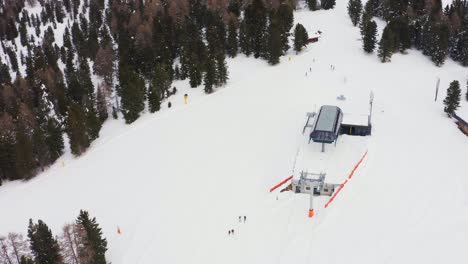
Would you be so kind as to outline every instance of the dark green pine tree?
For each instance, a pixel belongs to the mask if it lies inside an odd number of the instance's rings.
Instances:
[[[390,61],[390,59],[393,53],[394,49],[394,38],[395,40],[394,34],[391,28],[387,25],[384,29],[382,37],[379,43],[378,57],[380,58],[382,62],[386,62]]]
[[[120,87],[119,91],[121,99],[121,110],[125,120],[127,124],[132,123],[139,118],[140,114],[144,109],[145,93],[145,84],[142,78],[132,69],[128,66],[123,63],[120,63],[119,72]]]
[[[307,5],[310,10],[313,11],[314,11],[318,10],[318,7],[317,0],[306,0]]]
[[[227,55],[232,58],[236,57],[238,52],[238,33],[237,22],[233,19],[232,18],[229,22],[228,27],[228,33],[226,47]]]
[[[289,38],[291,29],[293,25],[294,20],[293,9],[290,5],[290,4],[285,3],[281,3],[277,11],[275,12],[276,14],[274,15],[278,21],[278,24],[280,28],[281,37],[281,41],[283,53],[287,52],[290,48],[289,43]]]
[[[219,87],[220,86],[222,86],[226,84],[228,79],[229,79],[228,74],[227,64],[225,59],[225,55],[223,53],[219,53],[216,57],[215,59],[216,65],[216,72],[215,85]]]
[[[29,135],[28,136],[29,131],[24,126],[20,124],[18,127],[16,134],[15,155],[15,163],[16,177],[19,179],[29,179],[32,175],[32,171],[35,167],[34,164],[33,147],[31,139]]]
[[[204,89],[205,93],[209,94],[213,92],[213,87],[215,83],[216,79],[216,63],[214,58],[212,57],[214,56],[210,56],[209,55],[208,60],[206,63],[206,72],[204,76]]]
[[[303,25],[298,23],[295,28],[294,35],[294,49],[296,52],[300,52],[301,51],[303,47],[307,45],[308,35],[307,31],[306,30]]]
[[[45,140],[46,144],[49,148],[50,162],[53,162],[57,160],[63,153],[64,145],[63,136],[63,132],[62,127],[58,121],[54,118],[50,118],[47,120],[46,135]]]
[[[468,80],[467,82],[467,88],[465,98],[467,102],[468,100]]]
[[[8,66],[1,61],[1,57],[0,59],[0,86],[2,85],[11,83],[11,78]]]
[[[160,105],[165,93],[168,91],[171,85],[171,80],[165,64],[157,63],[155,67],[153,79],[152,80],[148,90],[148,99],[149,109],[151,113],[155,112],[160,110]]]
[[[102,124],[101,120],[100,120],[95,106],[93,105],[87,109],[86,114],[86,124],[87,132],[90,142],[98,138],[99,137],[100,129],[102,128]]]
[[[27,29],[27,25],[25,20],[24,18],[26,17],[23,17],[23,18],[19,24],[20,41],[22,46],[26,46],[28,43]]]
[[[0,183],[2,179],[13,179],[18,178],[15,174],[15,158],[16,160],[15,153],[15,134],[14,130],[15,130],[13,119],[9,114],[3,112],[0,117],[3,127],[7,124],[10,124],[10,129],[3,128],[0,132]]]
[[[191,58],[188,70],[189,83],[192,88],[195,88],[202,84],[202,70],[203,66],[196,53],[192,51],[189,58]]]
[[[336,0],[322,0],[321,3],[322,8],[326,10],[331,9],[333,9],[336,4]]]
[[[350,0],[347,7],[348,13],[350,17],[351,21],[354,26],[357,26],[362,12],[362,4],[361,0]]]
[[[79,75],[77,76],[79,84],[83,93],[84,100],[83,104],[84,103],[87,109],[92,108],[93,102],[94,85],[93,84],[91,79],[90,70],[88,62],[86,58],[80,58],[79,61],[79,68],[77,74]]]
[[[269,26],[268,35],[268,53],[267,57],[268,61],[269,64],[274,65],[279,63],[279,59],[282,54],[282,44],[281,33],[279,25],[274,21],[272,21]]]
[[[251,42],[248,35],[247,30],[247,25],[244,18],[244,20],[240,23],[239,34],[239,43],[240,51],[246,55],[246,56],[250,56],[252,53],[252,49]]]
[[[31,218],[29,222],[28,233],[28,237],[30,241],[30,248],[34,256],[35,263],[40,264],[59,264],[63,263],[63,259],[60,253],[60,249],[58,243],[54,238],[50,229],[42,220],[38,220],[37,224],[33,223]]]
[[[366,53],[371,53],[374,51],[377,40],[376,38],[377,30],[377,25],[374,21],[370,20],[366,22],[363,22],[367,24],[363,27],[364,30],[362,38],[363,40],[363,48]]]
[[[44,166],[45,166],[49,163],[50,159],[50,154],[49,149],[45,141],[46,135],[46,131],[43,130],[43,124],[39,124],[34,130],[32,137],[33,149],[33,154],[35,159],[43,172],[44,170]]]
[[[453,115],[458,108],[459,108],[460,104],[461,91],[459,83],[457,80],[451,82],[449,87],[447,90],[447,95],[443,102],[444,102],[444,110],[447,114],[449,117]]]
[[[468,21],[464,24],[466,24],[464,28],[465,30],[462,35],[461,37],[460,54],[460,62],[461,62],[463,66],[468,66]],[[1,73],[0,75],[1,77]]]
[[[103,236],[102,231],[97,222],[95,217],[91,218],[90,217],[88,212],[80,209],[80,213],[76,221],[77,224],[83,227],[86,233],[84,243],[85,248],[89,249],[89,252],[92,252],[92,260],[89,264],[107,264],[105,256],[105,252],[107,251],[107,240]]]
[[[434,27],[435,31],[432,35],[436,37],[433,40],[433,45],[434,45],[431,49],[431,60],[438,66],[442,66],[446,58],[448,50],[449,38],[449,29],[447,25],[443,24],[442,25]]]
[[[88,148],[90,144],[90,140],[87,132],[86,125],[86,115],[80,105],[75,103],[71,103],[68,110],[68,114],[66,122],[66,130],[69,138],[69,142],[72,154],[78,156],[85,152],[87,148]]]
[[[268,34],[267,29],[267,16],[268,12],[262,0],[254,0],[251,4],[246,7],[244,14],[244,19],[246,23],[246,31],[247,39],[251,44],[252,50],[255,58],[258,58],[267,54],[268,50],[267,45],[267,38]]]

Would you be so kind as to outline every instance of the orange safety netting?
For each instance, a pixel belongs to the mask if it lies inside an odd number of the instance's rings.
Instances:
[[[288,181],[294,177],[292,176],[290,176],[271,188],[270,189],[269,191],[271,192],[273,191]]]
[[[366,151],[362,157],[359,161],[355,166],[351,172],[348,177],[341,185],[337,191],[335,192],[334,193],[327,203],[326,202],[325,207],[326,209],[329,205],[335,198],[340,192],[344,187],[347,182],[351,179],[355,172],[362,162],[367,155],[367,149]]]

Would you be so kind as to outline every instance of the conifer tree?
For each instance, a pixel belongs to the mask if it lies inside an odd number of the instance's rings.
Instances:
[[[155,112],[160,110],[160,105],[165,93],[167,92],[171,85],[171,82],[169,74],[167,71],[167,67],[163,64],[157,63],[155,67],[154,75],[150,85],[148,89],[148,97],[149,109],[151,113]]]
[[[377,25],[374,21],[370,20],[365,22],[363,22],[367,24],[363,27],[364,29],[364,33],[362,37],[363,41],[363,48],[366,53],[371,53],[374,51],[377,40],[376,39],[377,29]]]
[[[246,56],[250,56],[252,52],[252,48],[251,44],[247,31],[247,25],[244,18],[240,25],[239,34],[239,45],[241,52],[245,54]]]
[[[21,22],[19,24],[20,42],[22,46],[26,46],[28,44],[27,27],[25,19],[21,19]]]
[[[31,139],[28,134],[27,128],[23,125],[19,125],[16,133],[15,156],[15,168],[17,177],[24,179],[29,179],[32,175],[32,171],[34,167],[33,152],[33,148]]]
[[[306,0],[307,5],[308,7],[311,11],[315,11],[318,10],[317,0]]]
[[[449,30],[447,26],[445,25],[440,25],[442,26],[438,26],[434,27],[435,31],[433,35],[435,38],[432,43],[433,43],[433,47],[431,49],[431,53],[430,55],[432,60],[437,66],[441,66],[444,62],[445,61],[448,49]]]
[[[29,222],[28,233],[28,237],[30,241],[30,245],[32,252],[34,256],[35,263],[40,264],[62,264],[63,262],[62,256],[60,254],[60,250],[59,246],[57,242],[54,238],[50,229],[42,220],[38,220],[37,224],[33,223],[31,218]]]
[[[378,55],[382,62],[386,62],[390,61],[390,59],[393,53],[394,47],[394,34],[391,28],[387,25],[384,29],[381,40],[380,39],[379,46]]]
[[[219,53],[216,57],[215,59],[216,67],[216,72],[215,85],[218,86],[218,87],[226,84],[228,79],[229,79],[228,74],[227,64],[225,59],[225,55],[223,53]]]
[[[228,30],[228,34],[226,46],[226,50],[229,57],[233,58],[237,56],[238,50],[238,37],[236,21],[235,22],[233,18],[229,21]]]
[[[467,82],[467,88],[465,98],[467,102],[468,100],[468,80]]]
[[[282,3],[278,8],[278,10],[273,15],[277,20],[280,31],[282,49],[283,53],[288,51],[290,47],[289,44],[289,38],[291,29],[293,25],[294,20],[293,9],[288,3]],[[271,22],[272,18],[271,20],[270,18],[270,24]]]
[[[267,31],[267,10],[262,0],[254,0],[251,4],[246,7],[244,14],[244,19],[246,23],[246,33],[247,39],[251,44],[252,51],[255,58],[259,58],[260,56],[264,56],[267,52],[267,41],[266,36],[268,36]]]
[[[47,120],[46,135],[45,142],[49,149],[50,154],[50,162],[53,162],[57,160],[63,153],[64,145],[62,128],[59,122],[54,118],[50,118]]]
[[[268,35],[268,63],[272,65],[279,63],[279,59],[282,54],[282,48],[281,33],[280,28],[276,21],[272,21],[269,26]]]
[[[333,9],[336,3],[336,0],[322,0],[321,3],[322,8],[326,10],[331,9]]]
[[[91,218],[90,217],[88,212],[80,209],[80,213],[76,221],[77,224],[83,227],[86,234],[84,241],[84,245],[88,252],[92,252],[92,260],[90,264],[107,264],[105,256],[105,252],[107,251],[107,240],[103,236],[102,231],[97,222],[95,217]]]
[[[195,88],[202,84],[202,65],[201,61],[199,61],[198,57],[195,53],[191,53],[191,63],[192,63],[188,70],[189,83],[192,88]]]
[[[358,23],[361,16],[362,10],[362,5],[361,0],[350,0],[348,4],[348,13],[352,22],[352,23],[356,27]]]
[[[121,110],[125,120],[127,124],[132,123],[139,118],[140,114],[144,109],[145,91],[145,86],[144,82],[138,74],[132,69],[127,65],[121,62],[120,64],[119,71],[120,88],[119,91],[121,99]]]
[[[1,61],[1,57],[0,59],[0,86],[6,84],[11,83],[11,78],[8,66]]]
[[[306,30],[303,25],[298,23],[295,28],[294,35],[294,49],[296,52],[300,52],[304,46],[306,46],[308,38],[308,34]]]
[[[449,117],[453,115],[458,108],[459,108],[460,104],[461,91],[459,83],[456,79],[450,83],[449,89],[448,87],[447,91],[447,95],[443,102],[444,102],[444,110],[447,114]]]
[[[209,94],[213,92],[213,87],[215,83],[216,75],[216,63],[213,57],[214,56],[210,56],[209,55],[208,60],[206,63],[206,72],[204,76],[204,89],[205,93]]]
[[[91,105],[87,108],[86,115],[86,125],[88,137],[91,142],[99,137],[100,130],[102,126],[102,123],[99,118],[97,113],[96,108],[94,105],[94,98],[93,101],[93,105]]]
[[[80,105],[75,103],[71,103],[68,110],[68,114],[66,122],[66,129],[69,139],[70,146],[72,154],[79,156],[88,148],[90,144],[90,140],[87,132],[86,125],[86,115]]]
[[[43,172],[44,170],[44,166],[48,164],[50,159],[50,154],[48,146],[47,146],[45,141],[46,135],[46,131],[43,130],[42,125],[43,124],[39,124],[39,126],[38,126],[34,129],[32,137],[33,153],[35,159]]]

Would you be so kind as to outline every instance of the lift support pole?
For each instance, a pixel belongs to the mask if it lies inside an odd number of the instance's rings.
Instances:
[[[314,216],[313,201],[313,197],[314,193],[313,189],[315,188],[311,188],[310,193],[310,199],[309,214],[308,213],[309,218],[312,218]]]

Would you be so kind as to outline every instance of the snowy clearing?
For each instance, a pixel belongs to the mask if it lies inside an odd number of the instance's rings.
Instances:
[[[108,122],[102,131],[102,136],[84,156],[76,159],[66,154],[51,168],[27,183],[10,182],[0,188],[1,219],[0,235],[12,231],[26,233],[28,218],[43,219],[57,235],[64,223],[73,221],[80,209],[87,209],[99,222],[109,243],[108,259],[113,263],[416,263],[466,263],[464,251],[468,241],[468,180],[465,163],[468,152],[468,140],[443,112],[442,101],[450,81],[459,80],[464,94],[467,75],[466,69],[448,60],[442,68],[436,67],[418,51],[410,50],[408,55],[394,54],[391,63],[381,64],[375,54],[363,55],[359,29],[353,28],[346,12],[346,1],[338,1],[335,10],[311,12],[304,10],[295,13],[296,22],[302,23],[310,33],[321,30],[323,36],[299,55],[292,53],[282,58],[281,65],[269,67],[265,62],[241,56],[229,61],[230,81],[226,87],[209,96],[202,95],[202,88],[190,89],[186,82],[174,83],[180,92],[172,99],[173,107],[153,115],[147,114],[130,126],[125,126],[122,120]],[[309,197],[303,194],[267,192],[270,187],[290,175],[298,147],[308,153],[308,160],[300,163],[304,167],[323,157],[328,162],[320,167],[334,174],[349,173],[367,148],[368,156],[352,179],[327,210],[322,205],[315,218],[307,218]],[[370,90],[374,92],[373,136],[362,139],[340,138],[337,146],[329,145],[324,155],[317,146],[306,144],[308,137],[301,134],[306,114],[325,104],[338,104],[336,97],[341,94],[345,95],[344,112],[367,113]],[[441,78],[439,101],[433,101],[437,77]],[[461,116],[468,117],[468,103],[462,100]],[[238,215],[247,215],[247,223],[238,223]],[[189,104],[184,106],[182,96],[189,93]],[[234,228],[235,236],[228,236],[227,231]],[[117,226],[123,231],[122,235],[117,235]]]

